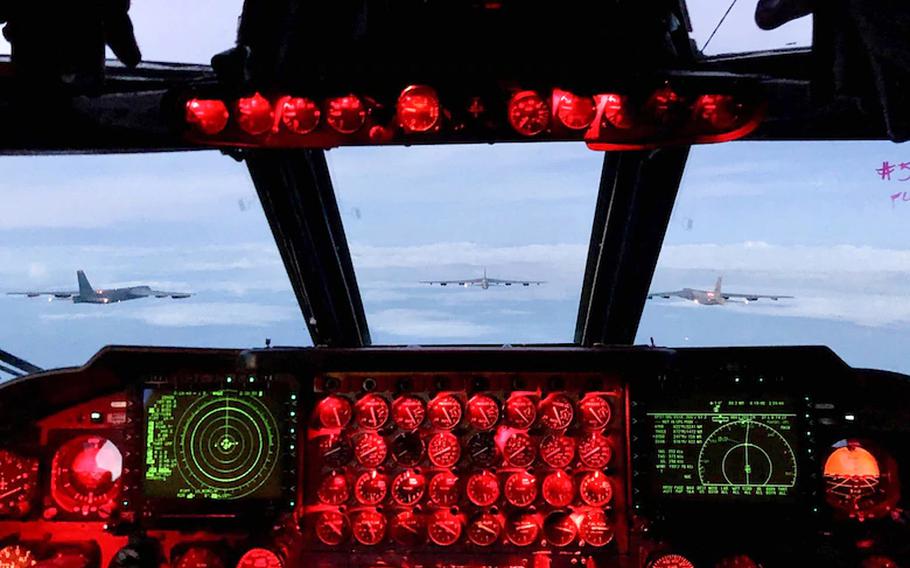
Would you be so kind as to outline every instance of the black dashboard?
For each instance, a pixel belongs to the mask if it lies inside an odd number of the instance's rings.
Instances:
[[[910,462],[906,401],[910,400],[909,377],[882,371],[853,369],[824,347],[683,349],[539,347],[214,350],[108,347],[85,366],[34,375],[0,385],[0,560],[1,568],[60,567],[286,568],[291,566],[564,568],[643,567],[907,566],[910,561],[910,538],[901,492]]]

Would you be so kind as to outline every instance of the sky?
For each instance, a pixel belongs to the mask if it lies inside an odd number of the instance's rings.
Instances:
[[[2,158],[4,203],[0,211],[0,291],[76,288],[75,271],[83,268],[96,288],[139,284],[195,293],[187,300],[145,299],[105,307],[0,295],[0,347],[46,367],[81,364],[105,344],[257,347],[268,338],[276,345],[307,345],[311,342],[245,166],[215,152],[171,154]],[[719,275],[730,292],[788,294],[797,299],[713,307],[696,306],[681,300],[650,300],[643,316],[637,341],[684,346],[709,345],[828,344],[850,364],[910,372],[910,363],[898,347],[910,340],[910,244],[905,237],[910,208],[899,170],[887,181],[875,171],[885,161],[910,163],[910,146],[854,141],[850,143],[734,143],[693,148],[651,289],[710,288]],[[581,144],[511,144],[505,145],[335,149],[327,154],[374,342],[380,344],[568,342],[572,340],[602,158]],[[131,11],[146,59],[203,62],[232,43],[240,2],[135,0]],[[737,3],[706,51],[715,53],[808,44],[812,23],[806,19],[763,33],[751,21],[754,3]],[[546,280],[541,287],[496,289],[432,288],[419,280],[476,277],[486,268],[491,277]],[[707,0],[689,3],[696,41],[702,46],[728,5]]]

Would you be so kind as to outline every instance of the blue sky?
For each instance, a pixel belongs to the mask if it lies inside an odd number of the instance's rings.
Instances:
[[[267,336],[276,344],[307,345],[309,338],[245,167],[213,151],[181,154],[2,158],[4,205],[0,212],[0,290],[75,287],[75,269],[83,268],[97,287],[144,283],[197,294],[188,300],[140,300],[107,307],[0,296],[0,346],[47,367],[80,363],[108,343],[242,347],[262,345]],[[910,371],[910,364],[898,347],[910,340],[910,251],[905,228],[910,215],[910,204],[889,199],[904,183],[881,181],[874,171],[884,161],[910,161],[910,145],[855,143],[734,143],[693,149],[652,288],[708,287],[723,274],[726,290],[792,294],[797,300],[710,308],[679,301],[650,301],[637,339],[668,345],[755,344],[829,344],[851,364]],[[602,157],[581,144],[523,144],[515,145],[332,150],[328,157],[374,340],[378,343],[453,343],[564,342],[572,339]],[[132,11],[146,58],[202,62],[231,43],[237,17],[220,0],[180,5],[184,18],[171,18],[176,2],[134,2]],[[806,19],[769,34],[758,31],[750,21],[754,4],[738,4],[709,47],[709,53],[806,43],[812,28]],[[489,290],[426,287],[419,279],[478,276],[485,266],[491,276],[547,280],[540,288]],[[707,1],[690,3],[697,39],[702,44],[726,6]],[[193,37],[193,42],[170,41],[174,37]]]

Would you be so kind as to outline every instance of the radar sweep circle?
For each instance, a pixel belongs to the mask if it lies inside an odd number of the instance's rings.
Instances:
[[[732,420],[715,428],[705,439],[699,451],[698,462],[699,483],[706,486],[742,486],[746,487],[765,486],[792,487],[796,484],[797,468],[796,455],[791,445],[780,431],[765,423],[751,418]]]

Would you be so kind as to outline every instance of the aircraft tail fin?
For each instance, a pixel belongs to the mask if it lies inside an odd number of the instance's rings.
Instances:
[[[716,296],[720,296],[722,292],[721,293],[722,285],[722,276],[719,276],[716,281],[715,287],[714,290]]]
[[[79,292],[81,296],[93,296],[96,294],[93,288],[87,278],[83,270],[77,270],[77,276],[79,287]]]

